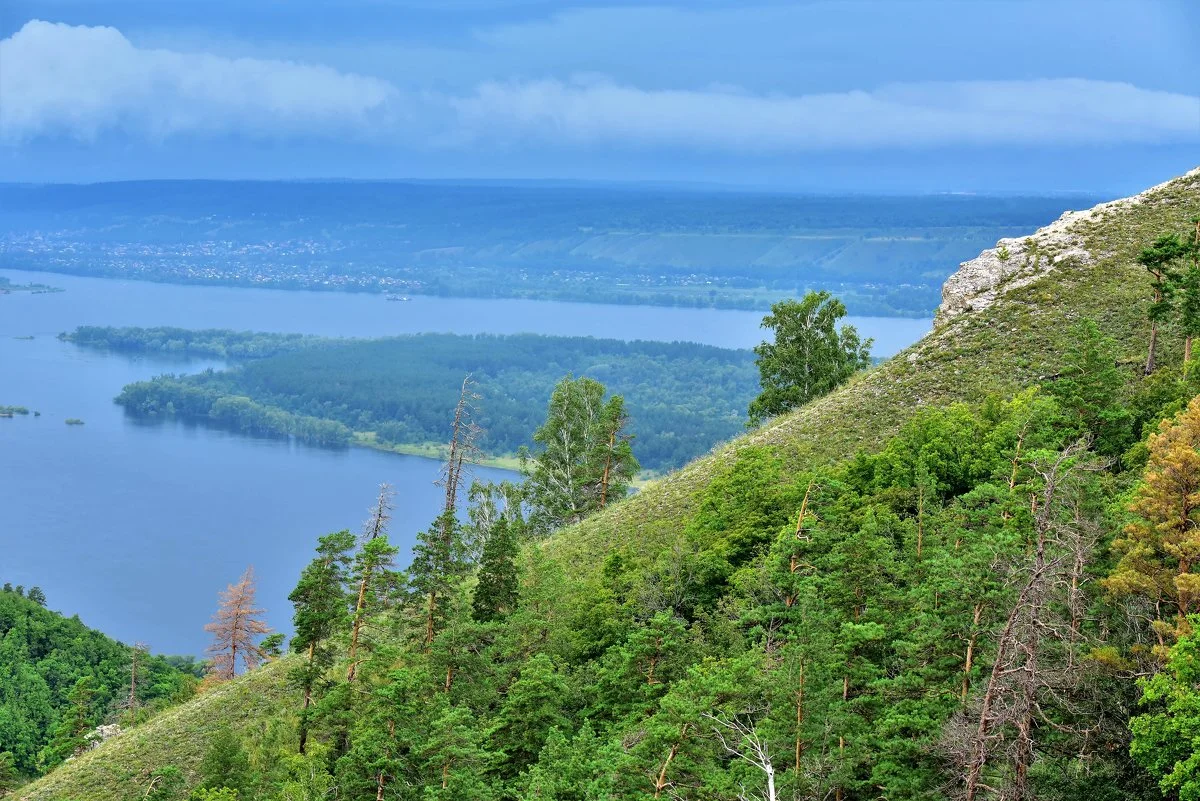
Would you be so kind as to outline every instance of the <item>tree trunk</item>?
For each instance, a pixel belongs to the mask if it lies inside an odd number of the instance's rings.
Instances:
[[[605,464],[602,477],[600,501],[599,505],[601,509],[605,508],[608,491],[610,476],[612,456],[615,445],[615,438],[616,430],[614,429],[610,434],[608,450],[606,452]]]
[[[794,747],[795,753],[795,769],[798,775],[800,769],[803,752],[803,745],[802,730],[804,719],[804,665],[801,661],[796,698],[796,730]]]
[[[1157,321],[1152,321],[1147,360],[1144,370],[1144,375],[1149,375],[1154,372],[1156,365],[1156,353],[1158,334]],[[1159,294],[1156,289],[1156,302]]]
[[[307,657],[310,671],[308,678],[305,684],[304,699],[299,728],[299,742],[298,753],[302,755],[306,754],[306,745],[308,734],[308,727],[307,712],[311,705],[312,691],[312,677],[311,672],[315,659],[315,642],[309,644]]]
[[[978,634],[978,627],[981,619],[981,615],[984,608],[982,604],[976,604],[974,608],[973,621],[973,628],[968,640],[965,658],[961,691],[961,700],[965,704],[969,690],[969,678],[970,672],[973,666],[973,660],[974,650]]]
[[[681,730],[679,739],[672,745],[655,782],[655,789],[654,798],[660,798],[663,790],[669,785],[666,776],[669,767],[687,735],[690,724],[685,723]]]

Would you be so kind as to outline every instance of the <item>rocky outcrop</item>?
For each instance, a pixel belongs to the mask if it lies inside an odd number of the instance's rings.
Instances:
[[[976,258],[961,264],[959,270],[949,277],[943,286],[942,301],[935,319],[935,326],[941,326],[962,314],[988,307],[1007,291],[1029,284],[1070,259],[1089,265],[1097,257],[1086,248],[1082,232],[1082,224],[1147,201],[1167,183],[1133,196],[1101,204],[1084,211],[1066,212],[1056,221],[1025,238],[1001,239],[995,247],[984,251]],[[1187,173],[1188,177],[1200,176],[1200,167]]]

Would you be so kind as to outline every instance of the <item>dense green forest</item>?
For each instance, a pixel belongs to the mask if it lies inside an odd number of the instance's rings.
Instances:
[[[68,337],[81,344],[136,351],[157,350],[242,360],[229,369],[186,376],[164,376],[125,387],[117,401],[137,415],[173,415],[188,419],[216,421],[247,432],[290,435],[319,444],[342,445],[358,441],[415,445],[447,441],[447,410],[453,407],[464,374],[473,375],[479,395],[477,422],[486,430],[478,444],[491,455],[506,455],[530,444],[554,385],[565,374],[594,378],[625,399],[636,456],[646,469],[659,470],[680,466],[741,431],[758,385],[753,353],[688,343],[661,343],[524,335],[504,336],[427,334],[375,340],[322,340],[284,335],[168,329],[119,329],[81,328]]]
[[[456,514],[454,456],[448,462],[445,509],[418,536],[412,564],[402,570],[389,537],[387,488],[362,532],[312,532],[315,548],[293,591],[295,633],[287,658],[209,688],[196,701],[55,771],[25,792],[32,801],[113,798],[395,799],[876,801],[883,799],[998,801],[1184,801],[1200,789],[1198,667],[1200,528],[1200,376],[1191,347],[1200,329],[1200,179],[1198,172],[1075,222],[1071,237],[1037,242],[1052,269],[1004,289],[994,302],[949,319],[910,351],[767,423],[686,468],[547,534],[527,504],[513,503],[512,487],[475,487],[465,514]],[[622,409],[590,410],[578,390],[554,405],[538,430],[547,462],[561,429],[618,433]],[[595,486],[605,447],[587,447],[583,486]],[[582,407],[596,424],[571,426]],[[137,776],[117,781],[114,765]]]
[[[0,794],[4,794],[5,767],[16,775],[30,775],[52,768],[84,744],[86,734],[101,723],[120,722],[129,725],[170,704],[190,698],[196,684],[195,665],[188,659],[156,657],[121,644],[86,626],[76,617],[67,618],[46,608],[47,598],[38,587],[25,588],[5,584],[0,591]],[[133,662],[137,659],[136,684],[131,694]]]

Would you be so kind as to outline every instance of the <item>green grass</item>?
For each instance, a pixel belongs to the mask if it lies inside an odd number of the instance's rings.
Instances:
[[[1133,261],[1140,248],[1163,232],[1187,230],[1191,217],[1200,213],[1200,176],[1199,172],[1169,183],[1138,205],[1113,211],[1079,227],[1094,263],[1066,262],[1033,283],[1007,293],[991,307],[954,318],[897,357],[859,376],[833,393],[730,442],[664,478],[646,484],[639,493],[539,545],[550,564],[540,566],[539,575],[559,574],[566,578],[546,615],[569,616],[583,607],[608,555],[616,552],[633,564],[645,564],[678,543],[708,484],[730,466],[744,448],[763,447],[781,457],[792,472],[827,463],[880,446],[921,408],[982,399],[990,394],[1009,395],[1058,371],[1071,341],[1071,329],[1081,319],[1090,318],[1119,343],[1122,359],[1135,363],[1143,358],[1148,329],[1145,313],[1149,291],[1144,273]],[[17,797],[31,801],[118,801],[140,798],[150,771],[171,763],[193,776],[205,749],[207,736],[222,724],[244,729],[260,718],[286,709],[289,697],[277,664],[239,679],[106,744],[24,789]],[[1163,338],[1160,359],[1166,370],[1179,364],[1181,345],[1169,331]]]
[[[189,703],[167,710],[148,722],[108,740],[95,749],[65,764],[41,779],[17,791],[15,798],[24,801],[138,801],[144,797],[152,772],[166,766],[173,766],[182,771],[190,787],[198,780],[197,771],[206,751],[209,738],[223,726],[245,733],[268,717],[284,713],[295,703],[295,691],[287,688],[286,675],[288,660],[281,660],[204,693]]]
[[[396,454],[416,456],[445,461],[448,457],[448,445],[444,443],[427,442],[414,444],[399,444],[380,442],[374,432],[354,432],[353,445]],[[514,455],[497,455],[479,459],[476,463],[482,466],[518,471],[521,465],[520,459]]]
[[[646,564],[678,543],[708,483],[735,461],[741,449],[760,446],[778,455],[792,471],[830,463],[880,446],[922,407],[943,406],[958,401],[978,401],[992,394],[1008,396],[1059,371],[1064,351],[1071,347],[1071,330],[1081,319],[1090,318],[1118,343],[1123,361],[1144,361],[1149,329],[1146,313],[1150,290],[1145,271],[1134,262],[1137,253],[1161,233],[1189,231],[1191,218],[1200,213],[1200,172],[1194,172],[1160,187],[1142,203],[1106,212],[1077,228],[1094,262],[1065,261],[1033,283],[1008,292],[991,307],[955,317],[897,356],[859,376],[833,393],[726,444],[662,479],[645,485],[639,493],[547,541],[541,548],[580,591],[597,578],[607,556],[615,550],[629,563]],[[1160,339],[1160,365],[1179,363],[1181,342],[1167,331]],[[575,600],[562,598],[568,608]]]

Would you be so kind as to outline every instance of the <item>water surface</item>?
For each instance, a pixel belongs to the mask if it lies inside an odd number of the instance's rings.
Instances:
[[[126,642],[145,640],[158,652],[199,653],[207,643],[202,627],[215,609],[216,593],[252,563],[259,577],[260,600],[273,627],[287,631],[292,611],[286,599],[320,534],[360,526],[381,480],[398,487],[392,539],[407,549],[440,508],[437,462],[358,449],[328,450],[170,421],[150,424],[128,417],[111,400],[125,384],[165,372],[191,372],[218,363],[172,361],[94,352],[55,340],[54,335],[84,325],[212,327],[343,336],[377,336],[426,331],[551,334],[694,341],[729,347],[748,347],[760,340],[759,312],[503,300],[416,298],[407,303],[387,302],[378,295],[185,286],[0,270],[17,284],[34,281],[68,289],[65,293],[0,295],[0,404],[24,405],[43,415],[0,420],[0,581],[43,587],[52,606]],[[883,318],[855,319],[862,334],[879,338],[878,354],[894,352],[923,335],[929,322]],[[509,477],[504,471],[479,469],[481,479]],[[66,426],[69,417],[84,419],[84,426]]]

